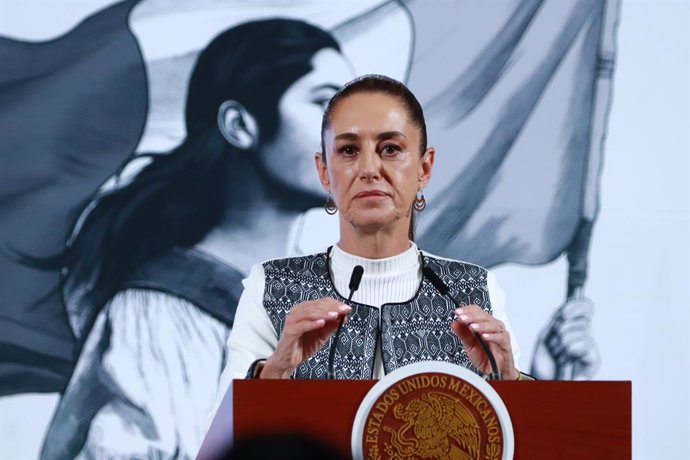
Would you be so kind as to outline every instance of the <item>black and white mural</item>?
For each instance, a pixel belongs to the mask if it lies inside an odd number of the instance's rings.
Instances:
[[[642,458],[680,458],[688,420],[680,411],[663,457],[652,456],[658,408],[642,402],[659,392],[648,375],[672,375],[676,385],[667,395],[688,404],[688,216],[687,82],[670,111],[665,149],[647,150],[624,121],[662,103],[647,97],[651,90],[618,79],[620,56],[646,50],[652,36],[618,37],[627,20],[625,0],[507,0],[484,2],[460,0],[352,0],[347,2],[258,0],[75,0],[62,4],[44,1],[3,3],[0,22],[0,368],[0,458],[195,458],[219,390],[217,381],[225,364],[224,348],[244,276],[252,264],[274,257],[315,252],[335,242],[338,220],[322,211],[325,198],[314,167],[322,109],[337,88],[359,74],[382,73],[406,82],[424,105],[431,143],[438,152],[426,210],[417,216],[417,243],[428,251],[493,267],[507,294],[507,310],[521,346],[519,367],[542,379],[601,379],[634,380],[635,452]],[[678,370],[663,355],[656,343],[685,353]],[[656,70],[676,82],[688,77],[687,54],[676,73]],[[647,18],[644,4],[630,5],[632,17]],[[628,79],[655,72],[624,67]]]

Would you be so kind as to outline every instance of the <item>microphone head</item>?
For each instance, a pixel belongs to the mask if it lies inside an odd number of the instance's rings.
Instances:
[[[353,269],[349,283],[349,290],[352,292],[356,291],[359,287],[363,274],[364,269],[361,265],[356,265]]]
[[[434,270],[427,266],[423,267],[423,274],[442,295],[448,295],[449,291],[449,288],[443,281],[434,271]]]

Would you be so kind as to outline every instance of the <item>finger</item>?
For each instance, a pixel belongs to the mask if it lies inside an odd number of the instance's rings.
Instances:
[[[481,316],[486,315],[491,316],[486,310],[475,304],[468,304],[470,305],[465,305],[458,308],[456,310],[463,314],[473,315],[476,314]]]
[[[591,336],[582,336],[567,343],[559,339],[557,346],[548,347],[551,354],[559,365],[563,365],[576,360],[593,365],[597,364],[600,358],[596,343]]]
[[[560,310],[560,314],[563,319],[566,319],[579,316],[585,316],[591,318],[594,313],[594,304],[589,298],[581,298],[570,300],[563,305]]]
[[[346,315],[352,310],[349,306],[340,302],[318,303],[306,302],[297,306],[293,307],[288,315],[287,320],[297,321],[308,320],[316,320],[321,319],[330,320],[340,318],[338,317]]]
[[[511,375],[517,378],[513,355],[510,339],[506,334],[482,334],[482,339],[493,355],[499,370],[506,376]]]
[[[588,321],[580,321],[569,323],[565,323],[559,328],[557,332],[565,343],[573,338],[591,335],[591,327]]]
[[[598,360],[598,352],[594,340],[590,337],[581,337],[577,340],[575,340],[565,345],[564,349],[564,353],[571,357],[579,359],[586,362],[594,362]]]
[[[578,316],[574,316],[566,319],[562,319],[557,323],[553,325],[553,328],[557,330],[562,330],[573,327],[582,327],[580,326],[590,327],[591,323],[591,317],[584,315],[580,315]]]
[[[350,313],[352,309],[349,305],[336,301],[334,298],[333,301],[318,306],[321,310],[328,313],[330,317],[338,318],[346,315]],[[332,314],[335,313],[335,315]]]
[[[320,300],[303,302],[292,307],[290,313],[301,314],[305,312],[312,312],[319,311],[323,312],[345,310],[349,311],[350,307],[343,303],[331,298],[318,299]]]
[[[335,312],[330,312],[322,317],[317,317],[303,318],[296,321],[286,322],[283,333],[295,337],[314,330],[325,328],[326,331],[335,330],[338,326],[340,322],[340,319]],[[346,316],[342,318],[344,325],[347,320]]]
[[[572,299],[567,302],[554,311],[546,327],[546,328],[557,327],[563,322],[582,317],[592,318],[594,313],[594,305],[590,299],[583,297],[582,298]]]
[[[485,332],[480,334],[480,337],[487,342],[491,342],[506,347],[510,346],[510,335],[506,330],[501,332]]]
[[[321,327],[318,331],[319,336],[321,340],[325,341],[332,335],[333,335],[339,326],[339,321],[334,321],[330,322],[326,322],[323,327]],[[343,324],[346,322],[344,320]]]
[[[546,344],[549,349],[553,352],[557,352],[560,347],[560,343],[562,339],[563,334],[570,330],[579,331],[584,334],[590,334],[589,330],[591,329],[591,321],[589,317],[583,316],[579,316],[566,320],[561,317],[556,318],[552,317],[551,321],[541,330],[539,341]]]
[[[286,324],[281,335],[281,339],[284,338],[296,339],[309,332],[323,328],[328,322],[324,319],[317,319],[315,320],[305,320],[289,323],[286,322]]]
[[[322,306],[328,309],[338,308],[339,307],[344,305],[346,306],[348,305],[339,300],[330,297],[326,297],[326,298],[319,299],[315,301],[314,302],[318,305]]]
[[[473,344],[476,340],[475,336],[468,326],[463,323],[459,321],[452,321],[450,326],[452,331],[460,340],[463,345],[463,347],[467,348]]]
[[[498,334],[503,333],[506,329],[505,324],[488,313],[482,310],[480,311],[474,310],[468,312],[465,308],[460,308],[455,311],[456,315],[456,320],[466,325],[472,331],[477,334],[488,333],[494,333]]]
[[[454,318],[455,318],[464,324],[468,325],[472,323],[482,323],[491,322],[495,320],[493,316],[484,310],[477,306],[473,305],[473,306],[462,307],[455,310],[454,313]],[[474,307],[476,308],[469,308]]]
[[[481,335],[485,334],[502,334],[506,332],[506,329],[504,323],[498,320],[493,319],[491,320],[483,320],[479,322],[473,322],[468,324],[468,326],[473,332]]]
[[[591,342],[587,338],[583,338],[572,342],[566,345],[564,352],[572,358],[574,358],[586,360],[588,356],[589,357],[594,355],[591,352]]]
[[[562,338],[556,329],[551,328],[548,332],[545,337],[543,341],[547,349],[552,356],[558,356],[562,354],[563,347]]]
[[[325,322],[337,321],[340,316],[352,310],[349,306],[339,303],[330,306],[330,308],[323,308],[323,305],[318,305],[314,303],[307,302],[307,303],[300,304],[292,309],[287,316],[284,329],[291,330],[303,330],[300,325],[298,329],[294,329],[296,325],[306,322],[317,322],[321,320]]]
[[[600,362],[592,363],[584,363],[577,359],[573,364],[572,380],[589,380],[593,378],[596,374],[600,366]]]
[[[573,369],[571,374],[573,379],[591,378],[597,372],[601,362],[600,356],[596,345],[593,341],[583,340],[578,347],[584,353],[580,355],[574,354],[564,353],[562,357],[558,360],[560,366],[567,367],[569,366]]]

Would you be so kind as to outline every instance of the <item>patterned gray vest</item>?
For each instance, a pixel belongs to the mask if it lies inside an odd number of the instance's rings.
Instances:
[[[371,379],[373,375],[376,345],[380,338],[384,369],[386,373],[411,363],[434,360],[455,363],[479,373],[471,364],[459,340],[449,329],[456,306],[436,290],[424,277],[417,292],[408,302],[384,304],[379,308],[349,301],[352,311],[341,332],[335,351],[334,370],[336,379]],[[346,298],[336,291],[330,277],[328,252],[308,256],[273,260],[263,264],[266,282],[263,304],[279,337],[283,329],[287,315],[294,304],[326,297],[332,297],[346,303]],[[487,282],[487,271],[482,267],[457,261],[441,259],[421,253],[423,265],[431,267],[449,287],[452,294],[464,304],[476,304],[491,313]],[[328,356],[333,343],[333,335],[322,349],[296,369],[295,378],[312,379],[326,379],[328,372]]]

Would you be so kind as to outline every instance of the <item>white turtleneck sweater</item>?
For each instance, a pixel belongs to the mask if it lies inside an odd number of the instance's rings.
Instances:
[[[415,295],[420,285],[422,276],[420,254],[415,244],[411,242],[411,247],[399,255],[382,259],[367,259],[347,253],[335,245],[330,254],[330,270],[335,289],[342,297],[347,298],[349,293],[348,283],[353,269],[356,265],[360,265],[365,269],[359,289],[354,293],[352,301],[380,308],[383,304],[407,301]],[[245,377],[249,367],[255,360],[268,358],[274,351],[279,338],[263,305],[265,282],[263,266],[259,264],[253,266],[248,277],[243,282],[245,289],[239,302],[232,331],[229,336],[226,350],[228,364],[222,374],[219,388],[224,392],[228,387],[232,379],[241,379]],[[516,364],[519,356],[518,347],[504,308],[505,300],[503,292],[497,284],[494,274],[488,272],[487,282],[494,317],[504,322],[507,329],[510,333],[513,352]],[[384,374],[379,343],[377,347],[374,374],[375,379],[381,378]]]

